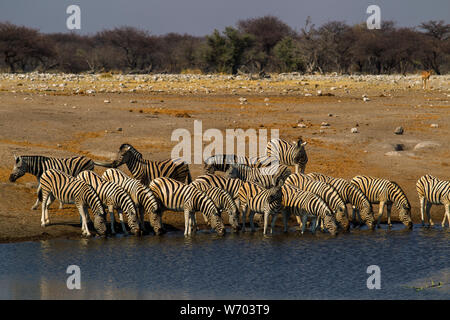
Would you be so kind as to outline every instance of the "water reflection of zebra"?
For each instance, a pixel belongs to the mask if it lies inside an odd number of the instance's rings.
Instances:
[[[406,195],[400,186],[395,182],[384,179],[361,175],[357,175],[350,182],[362,190],[362,191],[372,204],[379,204],[379,211],[377,219],[377,226],[379,227],[385,204],[387,208],[388,225],[391,226],[391,221],[390,217],[393,203],[399,211],[399,218],[402,223],[409,228],[413,226],[411,218],[411,207]]]
[[[70,176],[63,172],[51,168],[43,173],[40,180],[41,184],[42,210],[41,224],[43,227],[49,224],[48,209],[49,205],[56,199],[63,203],[75,204],[78,210],[82,220],[82,235],[91,236],[87,224],[87,220],[89,216],[88,207],[93,211],[94,219],[94,226],[97,232],[102,236],[106,235],[105,213],[101,202],[95,190],[89,185],[83,181]]]
[[[421,217],[422,225],[424,225],[424,210],[426,213],[430,226],[434,225],[430,216],[430,210],[432,205],[444,205],[445,209],[444,217],[441,224],[443,228],[445,225],[445,220],[447,219],[449,223],[449,229],[450,227],[450,181],[439,180],[439,179],[433,176],[429,175],[424,175],[417,181],[416,186],[417,191],[419,196],[421,213]]]
[[[39,194],[41,189],[40,178],[45,171],[51,169],[55,169],[74,177],[84,170],[94,170],[94,161],[84,156],[68,158],[54,158],[43,156],[28,156],[14,156],[15,160],[14,167],[9,179],[12,183],[27,173],[29,173],[37,177],[38,184],[37,191],[38,197],[35,203],[32,207],[32,210],[36,210],[39,204]],[[60,204],[60,208],[62,208],[62,204]]]
[[[115,235],[114,221],[115,223],[114,212],[114,208],[118,211],[123,233],[126,234],[128,233],[125,226],[122,212],[126,212],[128,224],[133,234],[139,235],[140,231],[138,225],[136,215],[136,210],[132,200],[125,189],[114,183],[104,180],[93,171],[85,170],[79,174],[76,178],[84,181],[88,184],[93,187],[103,204],[103,205],[107,207],[110,214],[111,233]]]

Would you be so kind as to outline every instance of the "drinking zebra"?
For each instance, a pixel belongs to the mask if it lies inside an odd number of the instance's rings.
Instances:
[[[228,192],[220,188],[211,186],[205,183],[194,183],[195,181],[190,184],[190,185],[205,193],[214,203],[220,214],[222,217],[222,212],[229,216],[229,223],[232,227],[233,231],[235,231],[238,229],[239,221],[239,212],[235,202],[231,196]]]
[[[104,180],[98,175],[92,171],[85,170],[77,175],[76,179],[82,180],[94,188],[104,206],[106,206],[110,214],[111,233],[115,235],[114,221],[115,223],[114,212],[114,208],[118,211],[123,233],[128,235],[123,219],[123,210],[127,215],[128,224],[133,234],[138,235],[140,234],[140,232],[136,216],[136,210],[132,200],[125,189],[114,183]]]
[[[110,166],[116,168],[125,163],[134,178],[140,181],[144,185],[148,186],[153,179],[160,177],[167,177],[184,183],[185,182],[190,183],[192,180],[188,165],[180,159],[169,159],[162,161],[154,161],[143,159],[142,154],[129,144],[122,144],[119,149],[117,159],[112,162]]]
[[[286,165],[290,166],[291,165],[295,166],[295,172],[298,173],[300,167],[300,172],[304,173],[308,159],[305,149],[307,142],[303,141],[301,137],[296,143],[291,143],[287,141],[280,139],[273,139],[269,142],[267,146],[266,151],[267,156],[272,157],[279,159],[280,163]]]
[[[149,216],[150,224],[157,235],[161,234],[163,232],[161,219],[157,214],[159,207],[157,200],[149,188],[140,183],[138,180],[131,178],[122,171],[118,169],[111,168],[106,170],[102,175],[102,179],[115,183],[124,189],[130,196],[139,213],[139,220],[140,228],[144,231],[146,231],[144,217],[146,212]]]
[[[204,172],[209,174],[213,174],[217,171],[226,172],[229,168],[231,164],[242,164],[251,167],[258,168],[271,166],[272,158],[266,157],[254,157],[250,158],[245,156],[240,156],[233,154],[220,154],[212,156],[205,160],[204,167]]]
[[[445,209],[444,217],[442,223],[441,222],[442,227],[445,227],[445,220],[447,219],[449,223],[449,229],[450,227],[450,182],[441,180],[433,176],[429,175],[424,175],[417,181],[416,186],[417,191],[419,196],[421,213],[421,217],[422,225],[424,225],[424,211],[426,212],[429,224],[432,226],[434,225],[430,216],[430,210],[433,204],[436,205],[444,205]]]
[[[397,183],[384,179],[369,176],[357,175],[351,181],[351,183],[358,187],[365,195],[369,200],[371,204],[379,204],[379,211],[377,219],[377,226],[379,226],[384,209],[385,204],[387,208],[388,226],[392,226],[390,217],[392,205],[395,204],[395,205],[399,211],[399,217],[401,222],[406,226],[411,229],[413,226],[411,218],[411,207],[405,193]]]
[[[208,196],[191,185],[187,185],[173,179],[167,178],[156,178],[151,182],[149,187],[157,199],[160,205],[160,216],[162,217],[163,211],[167,210],[178,211],[184,211],[185,221],[185,230],[184,235],[191,235],[193,230],[196,230],[194,215],[196,211],[200,211],[205,219],[214,230],[222,237],[225,233],[225,227],[217,209],[213,202]]]
[[[350,226],[349,223],[347,209],[344,201],[334,187],[324,182],[320,181],[314,180],[306,175],[300,173],[292,174],[286,179],[285,183],[293,186],[305,191],[313,192],[317,195],[322,198],[332,211],[334,215],[339,227],[343,229],[344,231],[348,231]]]
[[[284,179],[278,179],[275,186],[269,189],[264,189],[259,185],[248,181],[243,183],[239,190],[239,197],[240,207],[242,214],[242,231],[245,231],[246,214],[249,210],[249,220],[252,233],[255,230],[253,222],[254,213],[258,213],[263,215],[264,222],[263,235],[267,234],[268,222],[269,217],[272,217],[271,232],[272,234],[274,228],[277,215],[281,210],[282,194],[281,187],[284,183]]]
[[[85,170],[94,170],[94,161],[84,156],[68,158],[54,158],[43,156],[29,156],[25,155],[16,157],[14,154],[14,159],[15,161],[12,173],[10,174],[9,181],[14,182],[27,173],[29,173],[36,176],[38,184],[37,191],[37,200],[31,209],[36,210],[39,204],[40,192],[41,188],[40,179],[44,172],[50,169],[55,169],[74,177],[79,173]],[[62,208],[62,204],[60,204],[60,208]]]
[[[332,177],[319,173],[309,173],[306,175],[316,180],[321,181],[329,184],[334,187],[339,194],[343,200],[345,204],[352,204],[352,222],[355,223],[356,221],[356,216],[358,216],[358,222],[364,221],[367,226],[371,230],[375,227],[373,213],[373,209],[368,199],[361,190],[347,180],[340,178],[336,178]]]
[[[228,178],[237,178],[246,181],[252,182],[258,184],[264,188],[270,188],[275,186],[278,179],[285,180],[291,173],[288,167],[284,165],[279,164],[272,167],[258,168],[253,168],[245,165],[239,164],[231,164],[227,171]]]
[[[40,180],[41,185],[42,207],[41,226],[44,227],[50,223],[48,212],[49,205],[56,199],[63,203],[69,204],[75,204],[78,210],[82,220],[82,235],[91,236],[87,224],[87,218],[89,217],[88,206],[93,211],[94,219],[94,226],[98,234],[102,236],[106,235],[105,213],[101,202],[97,194],[93,188],[82,180],[79,180],[63,172],[51,168],[43,173]]]
[[[333,213],[326,203],[318,196],[311,192],[302,190],[287,184],[282,187],[283,200],[282,201],[283,210],[282,208],[284,227],[284,231],[287,232],[287,226],[289,217],[291,214],[295,215],[301,228],[301,233],[304,233],[308,219],[311,219],[311,232],[314,233],[320,220],[324,222],[324,226],[331,235],[336,235],[337,231],[337,225]]]

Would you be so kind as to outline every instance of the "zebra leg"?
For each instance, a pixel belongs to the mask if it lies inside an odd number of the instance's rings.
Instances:
[[[245,223],[246,225],[246,218],[247,206],[246,206],[242,208],[242,232],[245,232],[246,230]]]
[[[254,232],[255,230],[253,220],[255,212],[251,211],[253,210],[248,210],[250,211],[249,214],[249,220],[250,224],[251,232]]]
[[[266,235],[267,233],[269,214],[270,216],[270,210],[264,210],[264,217],[263,215],[264,223],[263,234]]]
[[[316,229],[318,225],[318,218],[316,217],[314,218],[312,218],[311,225],[311,230],[312,234],[315,234]]]
[[[390,204],[387,204],[387,219],[389,229],[391,226],[392,228],[391,219],[390,220],[391,213],[392,203],[388,203]]]
[[[115,230],[114,226],[115,220],[113,207],[112,206],[108,206],[108,210],[110,215],[110,222],[111,230],[111,234],[115,234],[116,233]]]
[[[381,201],[380,200],[379,207],[379,213],[377,219],[377,227],[380,228],[380,224],[383,213],[385,202]]]
[[[184,209],[185,225],[185,229],[184,234],[185,236],[189,236],[191,234],[190,225],[191,214],[189,209],[187,208]]]
[[[424,197],[420,197],[419,200],[420,204],[421,218],[422,226],[424,226],[425,225],[424,220],[424,214],[426,203],[426,201]]]
[[[445,211],[443,220],[441,225],[443,229],[445,226],[445,222],[446,218],[449,224],[449,229],[450,227],[450,202],[449,204],[445,204]]]
[[[299,170],[299,165],[297,164],[295,164],[295,173],[298,174]]]
[[[145,222],[144,217],[145,214],[143,206],[139,205],[138,208],[138,219],[139,227],[145,232],[147,232],[147,230],[145,226]]]
[[[300,222],[302,223],[301,227],[302,229],[301,228],[301,232],[303,235],[306,229],[307,221],[308,218],[306,214],[304,214],[301,218],[302,221]]]
[[[285,208],[282,212],[283,217],[284,233],[287,233],[288,231],[288,221],[290,214],[290,212],[286,209]]]
[[[45,218],[46,214],[45,213],[47,209],[47,199],[49,195],[45,192],[43,192],[42,199],[42,205],[41,222],[41,227],[45,227],[46,226],[45,222]]]
[[[41,185],[39,179],[38,180],[37,194],[37,198],[35,203],[31,208],[32,210],[36,210],[38,206],[40,201],[39,200],[39,193],[41,190]]]
[[[63,204],[61,201],[59,204],[59,209],[63,209]]]
[[[126,228],[123,217],[123,212],[120,208],[118,211],[119,218],[124,235],[128,235],[129,234]]]
[[[298,224],[301,229],[302,227],[302,222],[301,215],[296,215],[296,219]]]
[[[271,229],[271,233],[272,235],[275,227],[275,223],[278,215],[279,214],[275,213],[271,215],[272,217]]]
[[[430,210],[432,206],[433,205],[429,202],[427,202],[426,207],[426,213],[429,224],[430,227],[434,226],[434,224],[431,218],[430,214]]]

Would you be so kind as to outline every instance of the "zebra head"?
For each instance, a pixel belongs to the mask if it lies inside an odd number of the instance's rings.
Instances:
[[[11,182],[15,182],[16,180],[24,175],[25,175],[27,169],[27,165],[26,161],[23,160],[22,156],[18,156],[14,155],[14,161],[15,161],[12,173],[10,174],[9,181]]]
[[[162,223],[161,214],[155,213],[156,212],[151,212],[149,215],[150,223],[156,235],[161,235],[163,232]]]
[[[305,172],[305,168],[308,161],[308,158],[306,154],[305,147],[307,143],[306,141],[303,141],[301,137],[300,137],[296,144],[293,156],[294,158],[294,163],[298,164],[300,169],[300,172],[303,173]]]
[[[209,222],[211,227],[214,228],[214,229],[219,236],[224,236],[226,231],[225,230],[225,226],[222,219],[217,211],[217,209],[215,213],[211,215],[210,220]]]
[[[361,209],[359,211],[361,218],[365,223],[369,229],[370,230],[374,230],[375,226],[373,212],[373,208],[370,204],[367,206],[365,206]]]
[[[95,214],[94,217],[94,227],[97,232],[101,237],[105,237],[106,236],[107,228],[106,224],[105,215],[97,214]]]
[[[137,236],[138,236],[141,234],[139,226],[137,219],[136,209],[133,207],[126,211],[128,224],[130,228],[132,233]]]
[[[226,214],[228,214],[229,220],[229,222],[231,226],[233,231],[236,232],[239,228],[239,213],[236,206],[233,206],[233,207],[225,211]]]
[[[349,231],[350,227],[347,210],[346,206],[344,204],[344,207],[340,207],[336,210],[335,214],[338,225],[345,231]]]
[[[132,158],[137,157],[142,158],[142,154],[139,153],[134,147],[129,144],[126,143],[121,145],[118,152],[117,157],[112,163],[112,167],[116,168],[121,165],[129,162]]]
[[[409,206],[405,205],[403,205],[400,209],[399,214],[399,218],[402,223],[409,229],[413,229],[413,225],[411,217],[411,209]]]
[[[329,213],[325,214],[323,219],[324,223],[324,226],[332,236],[335,236],[337,233],[337,224],[335,219],[333,215],[332,215],[330,211]]]

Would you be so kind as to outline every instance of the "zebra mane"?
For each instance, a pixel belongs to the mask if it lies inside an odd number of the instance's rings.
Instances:
[[[394,181],[390,181],[393,186],[397,189],[400,190],[403,195],[402,197],[405,202],[406,200],[406,203],[409,209],[410,207],[411,209],[411,206],[409,202],[408,198],[407,198],[405,193],[398,183]]]
[[[129,150],[135,157],[143,159],[142,158],[142,154],[134,148],[131,144],[125,143],[120,146],[119,150],[122,150],[124,148],[129,148]]]

